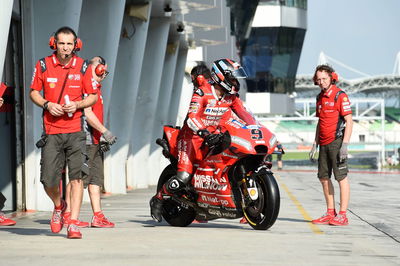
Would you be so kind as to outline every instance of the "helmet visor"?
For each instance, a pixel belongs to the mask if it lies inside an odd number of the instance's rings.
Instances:
[[[236,69],[231,72],[232,76],[236,78],[237,79],[242,78],[246,78],[248,77],[244,69],[242,68],[244,67],[239,67],[241,68]]]

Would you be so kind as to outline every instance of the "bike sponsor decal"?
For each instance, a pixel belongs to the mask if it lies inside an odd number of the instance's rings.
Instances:
[[[201,200],[205,202],[208,202],[215,205],[215,204],[219,204],[223,206],[228,206],[229,204],[228,200],[226,200],[222,199],[222,200],[215,196],[203,195],[201,195]]]
[[[220,184],[218,180],[213,177],[214,176],[209,175],[195,174],[194,176],[195,184],[194,182],[194,187],[197,188],[209,190],[213,190],[226,191],[227,187],[227,184]]]
[[[244,128],[251,129],[258,129],[261,128],[257,125],[248,125]]]
[[[215,215],[219,217],[232,218],[236,218],[236,214],[232,212],[223,211],[221,212],[220,210],[212,209],[208,209],[208,213],[212,215]]]
[[[231,126],[237,128],[241,128],[246,126],[237,120],[235,119],[231,119],[233,120],[228,120],[226,123]]]
[[[191,102],[189,107],[189,111],[187,112],[192,113],[197,113],[199,109],[199,103],[197,102]]]
[[[272,147],[276,145],[277,139],[275,135],[272,135],[269,141],[270,148],[271,147]]]
[[[223,107],[217,108],[211,107],[209,107],[205,109],[204,113],[205,115],[218,116],[222,116],[228,109],[229,108]]]
[[[241,146],[247,149],[248,150],[252,150],[252,146],[250,142],[242,138],[236,136],[232,136],[231,138],[232,142],[233,143],[237,145]]]
[[[178,161],[179,161],[185,164],[189,163],[189,160],[187,152],[187,142],[183,139],[182,139],[178,141]]]

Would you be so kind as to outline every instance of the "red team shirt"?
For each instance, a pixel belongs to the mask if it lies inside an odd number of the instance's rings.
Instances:
[[[336,135],[340,129],[341,122],[343,123],[343,117],[352,113],[349,100],[347,94],[342,91],[342,93],[340,93],[335,102],[335,98],[340,89],[333,84],[327,91],[328,92],[321,91],[317,98],[317,103],[316,116],[319,117],[319,145],[326,145],[330,143],[336,139]]]
[[[57,103],[60,94],[66,77],[68,75],[63,94],[60,100],[59,104],[65,104],[64,95],[68,95],[71,101],[78,101],[82,100],[84,94],[92,94],[97,93],[97,83],[92,77],[91,66],[81,58],[74,55],[67,65],[62,65],[57,58],[55,54],[49,56],[38,61],[35,67],[32,79],[31,89],[39,91],[44,90],[43,95],[44,99],[53,103]],[[59,117],[52,116],[48,111],[44,111],[44,124],[46,134],[72,133],[81,131],[83,126],[83,112],[79,109],[74,113],[72,117],[68,117],[67,113]]]
[[[97,88],[98,88],[97,93],[98,97],[98,101],[91,107],[93,112],[98,119],[101,124],[104,124],[103,111],[103,101],[101,89],[101,85],[102,84],[98,83]],[[97,130],[93,128],[88,125],[88,130],[91,135],[91,140],[90,142],[94,144],[99,144],[100,142],[100,138],[102,134]]]

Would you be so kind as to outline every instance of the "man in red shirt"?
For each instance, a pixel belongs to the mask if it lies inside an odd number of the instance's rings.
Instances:
[[[85,142],[86,136],[83,130],[83,109],[93,105],[97,100],[97,85],[92,76],[91,66],[75,54],[82,46],[81,41],[70,27],[61,27],[50,39],[49,45],[55,52],[51,55],[38,61],[35,67],[32,79],[30,97],[35,104],[43,108],[43,119],[44,133],[37,146],[42,148],[41,153],[41,181],[47,194],[53,202],[55,207],[50,223],[51,230],[55,233],[60,232],[63,226],[62,214],[66,207],[66,203],[60,198],[59,184],[65,162],[67,162],[69,178],[71,185],[71,220],[68,226],[67,238],[81,238],[82,236],[76,224],[79,214],[82,200],[83,186],[82,178],[89,170],[87,163]],[[85,93],[90,96],[83,99]],[[43,89],[43,96],[40,94]]]
[[[338,76],[330,66],[326,65],[318,65],[315,71],[314,78],[314,83],[321,88],[321,92],[317,97],[316,114],[319,119],[316,130],[316,134],[312,149],[310,152],[310,159],[313,161],[318,144],[320,148],[318,163],[318,177],[322,185],[327,207],[327,212],[321,217],[312,221],[315,224],[327,224],[341,226],[348,224],[348,219],[346,215],[350,196],[350,188],[347,176],[348,171],[347,160],[348,153],[347,148],[351,136],[353,123],[352,118],[352,113],[348,97],[345,92],[338,88],[335,84],[338,80]],[[332,172],[339,184],[340,190],[340,210],[338,215],[335,210],[334,191],[333,185],[330,179]]]
[[[178,137],[178,156],[177,175],[173,176],[166,184],[166,187],[162,189],[168,192],[174,192],[183,189],[190,182],[193,172],[193,161],[202,159],[206,152],[200,148],[204,141],[207,146],[213,146],[219,142],[219,134],[211,134],[229,116],[231,110],[247,124],[255,124],[257,123],[253,116],[247,111],[239,97],[238,93],[240,85],[237,79],[246,77],[246,74],[241,66],[235,61],[228,59],[221,59],[214,62],[211,71],[211,77],[213,81],[213,85],[205,81],[194,91],[184,125]],[[162,195],[163,191],[159,191],[150,201],[151,211],[151,215],[155,221],[161,222]]]

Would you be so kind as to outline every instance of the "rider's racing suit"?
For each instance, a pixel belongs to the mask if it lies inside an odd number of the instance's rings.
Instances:
[[[193,174],[193,162],[196,160],[200,160],[205,156],[205,151],[200,149],[203,142],[203,138],[196,134],[200,130],[206,129],[210,132],[214,131],[218,125],[221,125],[224,121],[229,119],[231,110],[241,119],[247,124],[256,124],[254,117],[247,111],[238,95],[233,95],[226,93],[219,99],[213,86],[207,83],[194,90],[185,122],[178,138],[178,172],[185,172],[189,174]]]

